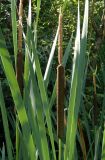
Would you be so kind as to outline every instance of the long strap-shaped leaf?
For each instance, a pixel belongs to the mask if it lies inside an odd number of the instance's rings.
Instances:
[[[51,72],[52,65],[53,61],[54,54],[56,46],[58,35],[59,28],[58,26],[55,38],[52,46],[50,54],[46,68],[44,76],[44,78],[46,89],[49,83],[49,79]]]
[[[16,108],[20,123],[21,123],[22,130],[24,139],[26,144],[27,150],[29,154],[29,156],[31,160],[35,159],[35,146],[34,146],[32,137],[30,128],[26,112],[24,104],[22,100],[22,99],[19,88],[16,78],[15,74],[10,58],[8,51],[6,48],[5,40],[4,39],[1,29],[0,30],[0,38],[1,36],[0,43],[0,55],[3,65],[5,73],[6,76],[11,90],[12,95]]]
[[[75,120],[74,117],[75,119],[74,115],[75,103],[76,93],[77,83],[78,67],[78,58],[80,50],[80,20],[79,5],[78,6],[78,17],[77,32],[75,43],[75,49],[73,63],[72,73],[72,77],[71,86],[70,93],[69,108],[70,108],[68,114],[67,128],[66,139],[65,154],[65,160],[69,157],[69,152],[71,152],[71,154],[72,158],[70,160],[74,159],[73,158],[74,150],[75,143],[71,142],[74,138],[74,134],[73,137],[71,137],[72,133],[72,127],[74,127],[73,124]],[[72,143],[72,147],[71,145]]]
[[[29,119],[33,119],[31,118],[30,117],[30,116],[33,117],[32,111],[30,110],[33,110],[35,118],[34,116],[34,118],[35,120],[30,121],[30,122],[32,129],[33,135],[34,140],[36,143],[36,147],[38,150],[40,159],[42,159],[42,156],[44,160],[48,159],[49,160],[49,152],[47,140],[46,133],[44,118],[41,96],[40,95],[39,88],[37,82],[35,73],[33,67],[33,62],[31,58],[30,60],[30,54],[32,53],[28,53],[29,52],[31,52],[31,46],[30,46],[26,44],[27,49],[27,54],[28,54],[27,57],[29,61],[29,77],[27,86],[25,86],[25,90],[24,101],[29,112],[29,117]],[[37,127],[34,127],[36,122],[33,121],[37,120],[38,121],[38,125],[39,127],[40,128],[36,131]],[[27,104],[27,99],[29,99],[30,103],[28,102]],[[30,98],[29,95],[29,90],[30,92]],[[38,143],[38,139],[40,139],[39,141]],[[37,135],[36,133],[37,132],[38,133]],[[36,135],[36,137],[35,135],[34,137],[35,133]],[[30,100],[31,97],[31,102]],[[36,117],[37,114],[37,119]],[[38,132],[38,131],[39,130],[39,133]]]
[[[39,132],[37,136],[36,137],[34,136],[36,131],[35,132],[36,128],[33,127],[33,122],[30,122],[30,123],[32,126],[32,128],[34,139],[36,142],[36,148],[38,149],[40,160],[43,156],[43,160],[49,159],[49,155],[48,144],[46,135],[46,131],[45,126],[44,117],[42,117],[43,113],[43,107],[41,98],[39,90],[37,83],[37,81],[35,77],[36,76],[35,69],[33,66],[33,61],[34,60],[30,59],[31,51],[31,38],[32,38],[30,33],[31,25],[31,0],[29,2],[28,23],[27,24],[27,34],[26,38],[24,34],[24,36],[26,47],[25,62],[25,66],[24,68],[25,72],[24,76],[25,78],[24,101],[26,102],[28,97],[27,97],[26,93],[27,91],[28,83],[31,83],[30,89],[31,95],[29,96],[32,96],[32,89],[33,91],[33,98],[31,97],[32,106],[29,106],[33,109],[34,113],[37,113],[37,119],[39,128]],[[37,23],[36,27],[38,25],[38,21],[40,5],[41,1],[37,1]],[[36,40],[37,38],[37,35],[35,31],[35,35],[33,35],[36,36],[35,38],[34,36],[35,42],[36,43],[38,42]],[[38,136],[40,139],[39,143],[38,141]],[[37,29],[35,26],[35,30]],[[40,146],[40,142],[41,140],[41,144]],[[37,44],[36,44],[35,44],[36,47]],[[36,111],[35,109],[36,107]],[[30,81],[32,82],[29,82]]]
[[[26,88],[28,84],[29,74],[29,64],[28,53],[28,49],[29,48],[25,47],[25,56],[24,69],[24,83],[25,81],[24,86],[24,97],[25,95],[25,86]],[[31,0],[29,0],[29,5],[28,14],[27,25],[27,29],[26,38],[25,38],[27,42],[27,46],[30,46],[30,35],[29,31],[31,27],[32,16],[31,9]]]
[[[8,122],[6,109],[3,95],[1,86],[1,82],[0,85],[0,106],[2,115],[3,123],[4,130],[5,134],[6,144],[7,146],[8,160],[13,160],[12,149],[12,144],[10,136],[9,127]]]
[[[33,105],[32,109],[33,107],[34,112],[37,116],[38,125],[39,127],[39,131],[38,136],[40,137],[41,143],[41,148],[43,157],[44,160],[49,159],[49,154],[48,156],[49,151],[48,147],[48,143],[46,135],[46,131],[45,127],[44,116],[43,111],[42,102],[39,90],[37,83],[36,76],[33,69],[32,62],[30,61],[28,61],[32,63],[29,63],[30,71],[30,73],[32,82],[31,91],[33,88],[33,96],[32,101]]]
[[[56,159],[55,149],[54,144],[54,140],[52,130],[51,120],[49,111],[48,106],[48,101],[45,87],[42,74],[39,61],[37,53],[37,35],[38,21],[39,17],[40,9],[41,0],[37,0],[37,5],[36,18],[36,22],[33,23],[35,23],[34,30],[34,37],[31,31],[28,33],[30,33],[31,41],[30,41],[32,44],[32,49],[35,63],[34,62],[33,65],[34,67],[34,63],[35,65],[36,73],[37,75],[38,83],[40,90],[42,101],[44,108],[46,116],[47,126],[48,124],[48,129],[50,137],[52,147],[54,159]],[[30,27],[29,28],[30,30]]]
[[[101,160],[104,160],[105,158],[104,154],[105,156],[105,124],[104,122],[104,127],[103,136],[102,149],[102,151]]]
[[[86,0],[85,3],[85,10],[84,15],[83,28],[82,32],[81,43],[80,42],[80,21],[79,4],[78,7],[78,18],[77,33],[75,47],[74,59],[73,64],[73,69],[71,85],[70,93],[69,108],[68,116],[67,129],[66,139],[65,156],[65,160],[69,159],[70,160],[74,159],[75,142],[76,136],[77,123],[78,117],[79,108],[81,100],[82,86],[83,85],[84,73],[86,62],[85,63],[86,53],[86,42],[87,38],[88,22],[88,0]]]
[[[31,31],[30,29],[31,41],[32,45],[32,49],[34,54],[33,54],[35,62],[35,67],[38,81],[38,85],[40,90],[41,97],[44,109],[46,117],[46,120],[48,128],[50,138],[53,152],[54,158],[55,160],[56,158],[55,152],[54,141],[52,129],[52,126],[51,121],[50,114],[48,106],[48,103],[49,105],[47,95],[44,82],[42,74],[40,65],[39,60],[37,53],[37,51],[35,47],[35,44],[32,32]]]
[[[19,22],[18,26],[19,24],[18,29],[18,49],[16,67],[16,74],[19,87],[22,95],[23,95],[23,61],[22,46],[22,26],[23,12],[23,0],[20,0],[19,7]]]
[[[38,151],[40,159],[43,159],[44,155],[43,157],[42,151],[41,140],[41,135],[43,131],[40,132],[39,130],[38,119],[37,121],[36,111],[34,109],[35,105],[34,100],[35,102],[36,97],[33,96],[34,90],[33,92],[33,87],[31,79],[29,82],[29,87],[27,87],[25,91],[26,93],[26,97],[28,100],[27,102],[27,100],[24,102],[27,109],[28,115],[28,117],[30,125],[32,131],[33,141],[34,139],[34,144],[36,147],[36,148]],[[47,150],[46,150],[47,152],[49,151]],[[30,90],[30,95],[29,93]]]

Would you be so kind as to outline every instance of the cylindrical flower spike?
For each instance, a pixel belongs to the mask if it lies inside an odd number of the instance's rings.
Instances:
[[[64,76],[64,67],[62,65],[58,65],[57,70],[57,136],[62,139],[64,134],[64,94],[65,84],[64,79],[65,81]]]

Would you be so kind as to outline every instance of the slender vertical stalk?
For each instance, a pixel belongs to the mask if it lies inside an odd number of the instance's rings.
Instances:
[[[64,87],[65,89],[64,84],[65,86],[64,79],[64,68],[62,64],[62,57],[63,53],[62,46],[62,15],[60,11],[59,20],[59,28],[58,43],[58,62],[59,64],[57,68],[57,136],[62,139],[63,138],[64,130]]]
[[[62,46],[63,37],[62,36],[63,32],[62,34],[62,20],[63,16],[61,12],[61,11],[60,9],[59,20],[59,28],[58,41],[58,63],[61,64],[62,62],[63,51]]]
[[[22,47],[22,26],[23,10],[23,0],[20,0],[19,7],[19,15],[18,30],[18,47],[17,60],[16,71],[16,75],[17,79],[21,94],[23,97],[23,62]],[[17,117],[16,120],[16,160],[20,159],[19,158],[19,152],[20,138],[18,129],[19,123]]]
[[[94,89],[93,98],[93,106],[94,104],[93,111],[94,123],[95,127],[97,125],[98,113],[99,113],[98,106],[97,96],[96,89],[96,73],[93,73],[93,85]]]
[[[19,7],[19,17],[18,32],[18,47],[17,60],[16,73],[17,79],[21,93],[22,95],[23,93],[23,62],[22,47],[22,24],[23,10],[23,0],[20,0]]]

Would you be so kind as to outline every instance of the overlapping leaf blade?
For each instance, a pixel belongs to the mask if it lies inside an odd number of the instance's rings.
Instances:
[[[7,146],[8,160],[13,160],[12,148],[12,144],[10,136],[9,128],[7,114],[5,104],[3,95],[1,85],[1,81],[0,84],[0,105],[2,116],[3,121],[3,125],[5,133],[6,144]]]
[[[27,115],[24,105],[20,92],[18,84],[16,78],[15,74],[10,58],[8,51],[6,48],[5,41],[3,37],[3,35],[1,29],[0,30],[0,38],[1,36],[0,43],[0,55],[3,65],[5,74],[7,78],[11,91],[12,95],[15,105],[21,125],[24,137],[24,139],[27,143],[26,142],[27,146],[27,150],[31,151],[29,156],[32,158],[33,158],[35,150],[35,147],[34,146],[32,137],[29,124]]]
[[[82,88],[84,76],[84,72],[86,63],[85,61],[86,55],[86,42],[87,38],[88,22],[88,0],[86,0],[85,3],[85,8],[84,17],[82,33],[81,42],[80,39],[80,20],[79,5],[78,8],[78,16],[77,33],[75,45],[75,49],[73,62],[72,77],[70,93],[69,108],[68,114],[67,131],[66,138],[65,155],[65,160],[69,159],[70,160],[74,159],[75,144],[76,136],[77,123],[78,119],[78,114],[81,100]]]

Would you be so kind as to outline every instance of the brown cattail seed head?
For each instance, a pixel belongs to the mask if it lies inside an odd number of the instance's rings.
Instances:
[[[64,80],[65,82],[64,75],[64,67],[61,65],[60,64],[57,68],[57,136],[62,139],[63,138],[64,130],[64,91],[65,85],[64,87],[65,83]]]

